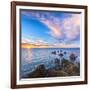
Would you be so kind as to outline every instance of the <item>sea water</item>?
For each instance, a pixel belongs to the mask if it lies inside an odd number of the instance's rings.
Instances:
[[[59,58],[61,57],[57,54],[62,53],[66,52],[66,54],[63,54],[63,58],[68,59],[66,60],[70,60],[69,57],[71,53],[74,53],[77,57],[76,61],[79,62],[80,62],[80,48],[31,48],[33,49],[29,48],[31,49],[25,48],[21,48],[21,53],[20,68],[20,77],[22,77],[30,73],[36,69],[39,65],[44,64],[45,68],[47,69],[53,67],[54,67],[55,64],[54,63],[55,58]],[[53,51],[56,51],[56,54],[52,54]]]

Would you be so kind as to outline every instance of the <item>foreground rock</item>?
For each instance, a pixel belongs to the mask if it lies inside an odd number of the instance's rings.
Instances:
[[[38,78],[51,77],[59,77],[63,76],[61,77],[70,76],[79,76],[80,74],[80,68],[79,64],[78,66],[68,60],[63,59],[62,62],[61,66],[59,65],[55,62],[56,66],[55,64],[55,67],[47,69],[46,69],[44,64],[39,65],[36,69],[25,77],[22,78]]]

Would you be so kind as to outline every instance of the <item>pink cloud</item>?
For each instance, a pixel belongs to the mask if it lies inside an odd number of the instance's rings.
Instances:
[[[47,33],[54,37],[58,38],[62,37],[62,32],[60,28],[61,27],[57,25],[49,20],[45,20],[47,21],[40,21],[43,23],[47,26],[49,26],[47,27],[51,30]]]
[[[80,21],[80,15],[72,15],[72,17],[66,18],[63,22],[64,33],[67,39],[72,40],[76,38],[77,38],[78,35],[80,35],[80,23],[81,19]]]

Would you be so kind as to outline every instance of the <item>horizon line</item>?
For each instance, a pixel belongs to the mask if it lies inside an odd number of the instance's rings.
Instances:
[[[21,48],[80,48],[80,46],[72,45],[58,45],[60,46],[54,45],[47,45],[35,44],[25,43],[21,43]]]

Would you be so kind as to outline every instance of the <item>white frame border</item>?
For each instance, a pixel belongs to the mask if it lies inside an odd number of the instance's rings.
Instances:
[[[17,72],[16,79],[17,77],[16,82],[17,85],[30,84],[36,84],[49,83],[53,83],[60,82],[58,83],[67,82],[71,82],[80,81],[84,81],[84,70],[85,72],[84,67],[84,51],[85,53],[84,48],[84,36],[85,38],[84,33],[84,29],[85,25],[84,27],[85,23],[84,25],[85,20],[84,22],[85,18],[84,20],[84,13],[85,15],[84,11],[85,13],[84,9],[80,9],[68,8],[58,8],[46,7],[32,6],[16,6],[16,33],[17,31],[16,36],[17,34],[16,41],[17,45],[16,46],[17,48],[16,49],[17,53],[16,51],[17,56],[16,54],[17,57],[16,58],[17,61],[16,66],[16,72],[17,70],[16,74]],[[43,79],[45,78],[40,78],[38,79],[39,78],[31,79],[23,79],[21,80],[19,79],[20,75],[19,77],[20,73],[19,75],[20,72],[19,67],[20,63],[19,60],[20,54],[19,56],[20,52],[19,54],[20,50],[19,52],[20,48],[19,50],[20,36],[19,37],[20,33],[20,29],[19,31],[20,28],[19,23],[20,23],[19,19],[20,21],[19,16],[19,10],[21,9],[26,9],[41,10],[46,10],[55,11],[53,10],[58,11],[66,11],[77,12],[81,12],[82,14],[81,20],[82,20],[81,24],[80,35],[81,33],[80,38],[80,48],[81,46],[80,51],[80,59],[81,57],[80,64],[80,76],[76,76],[66,77],[59,77],[51,78],[47,78]]]

